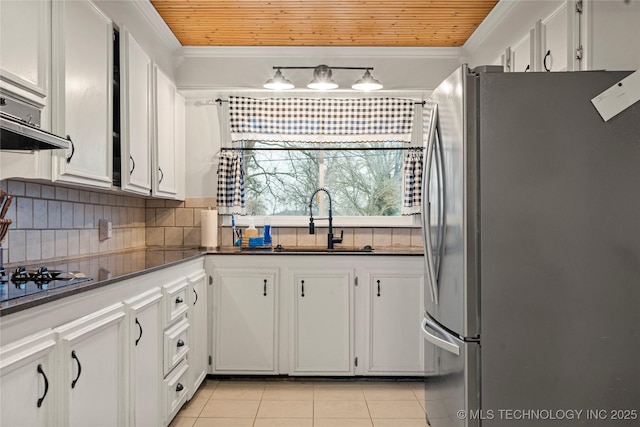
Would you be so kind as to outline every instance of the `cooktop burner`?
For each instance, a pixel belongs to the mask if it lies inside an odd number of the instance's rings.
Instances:
[[[93,280],[93,279],[78,272],[66,272],[58,270],[50,270],[46,267],[41,267],[35,270],[31,270],[24,267],[18,267],[12,272],[7,272],[4,268],[0,268],[0,301],[8,300],[49,290]]]

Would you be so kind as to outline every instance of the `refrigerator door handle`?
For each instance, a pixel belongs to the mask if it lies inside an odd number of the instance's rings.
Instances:
[[[429,187],[431,183],[431,162],[433,157],[434,145],[436,137],[436,130],[438,119],[438,107],[436,103],[432,110],[430,120],[425,163],[425,170],[422,177],[422,190],[426,197],[422,197],[423,229],[422,229],[425,255],[427,266],[429,288],[432,301],[437,305],[438,303],[438,296],[436,282],[436,275],[433,251],[433,243],[431,237],[431,219],[429,205]]]
[[[445,227],[445,177],[443,151],[441,132],[439,121],[439,117],[436,117],[435,127],[436,137],[434,141],[434,150],[437,154],[437,163],[436,161],[439,179],[438,193],[439,191],[438,206],[438,248],[437,258],[434,266],[435,276],[435,281],[437,282],[440,272],[442,261],[444,257],[444,240],[446,228]]]
[[[424,317],[421,326],[422,333],[425,339],[440,348],[458,356],[460,355],[460,346],[456,344],[454,340],[450,338],[448,332],[443,329],[438,325],[427,317]],[[431,331],[435,332],[438,336],[431,332]]]

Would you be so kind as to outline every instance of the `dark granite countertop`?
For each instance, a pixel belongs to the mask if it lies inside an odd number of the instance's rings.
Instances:
[[[394,247],[374,248],[336,246],[334,250],[330,250],[323,247],[313,246],[307,246],[287,247],[279,249],[275,247],[271,248],[242,248],[238,247],[206,248],[207,254],[232,255],[276,255],[280,256],[287,255],[323,255],[321,256],[333,255],[348,256],[346,255],[367,256],[383,255],[386,256],[423,256],[423,252],[422,248],[416,247]]]
[[[353,247],[341,247],[333,250],[317,247],[292,247],[279,250],[272,248],[244,248],[234,247],[212,248],[153,247],[70,259],[62,261],[47,262],[46,266],[51,270],[57,270],[73,272],[81,272],[92,280],[58,288],[47,290],[13,299],[0,302],[0,317],[76,294],[94,289],[184,262],[206,254],[233,255],[295,255],[319,255],[323,256],[332,255],[345,256],[349,255],[366,256],[387,255],[406,256],[422,256],[423,252],[420,248],[384,248],[369,250]],[[24,266],[28,268],[38,268],[43,264],[35,262]],[[4,266],[10,271],[17,266],[9,264]]]
[[[36,293],[0,302],[0,316],[3,316],[79,293],[84,292],[171,266],[199,257],[206,253],[200,249],[190,248],[145,248],[133,250],[45,263],[49,269],[82,273],[93,280],[83,282],[55,289],[46,290]],[[28,268],[36,268],[42,265],[35,263],[30,265],[24,265]],[[8,271],[17,266],[5,265]]]

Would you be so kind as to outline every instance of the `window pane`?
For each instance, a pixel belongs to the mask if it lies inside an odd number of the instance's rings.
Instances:
[[[279,147],[284,148],[300,148],[301,144],[287,143],[246,142],[244,151],[246,170],[245,180],[247,214],[252,215],[309,215],[308,206],[310,197],[317,188],[324,187],[332,194],[333,216],[397,216],[401,215],[402,193],[402,172],[404,151],[392,148],[401,146],[398,142],[380,143],[357,143],[364,149],[343,151],[335,150],[251,150],[251,148]],[[339,147],[354,147],[353,143],[347,144],[326,144],[332,148]],[[371,147],[388,148],[384,150],[366,150]],[[314,202],[314,215],[317,208]],[[302,147],[310,147],[308,143]]]

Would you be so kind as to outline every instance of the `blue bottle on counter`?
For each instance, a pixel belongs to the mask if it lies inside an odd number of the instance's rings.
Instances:
[[[265,217],[264,222],[263,237],[263,241],[265,246],[271,246],[272,239],[271,234],[271,230],[270,217]]]

